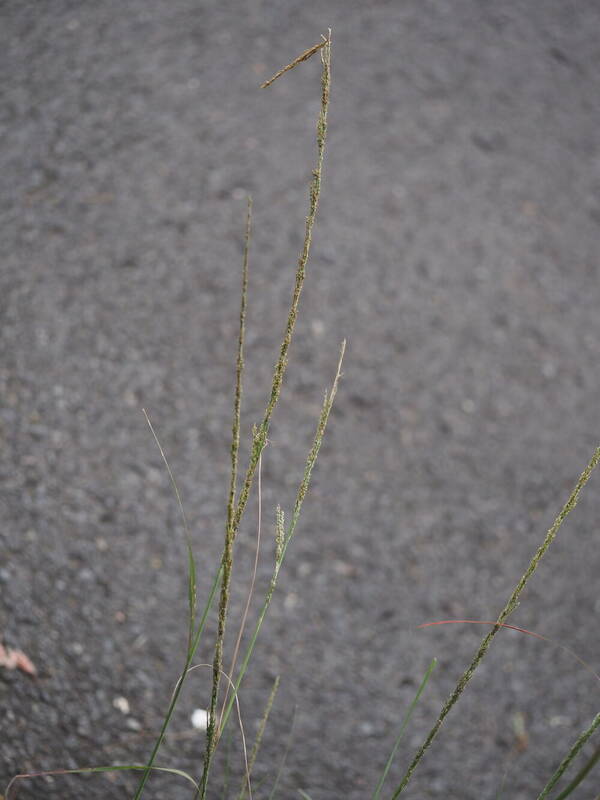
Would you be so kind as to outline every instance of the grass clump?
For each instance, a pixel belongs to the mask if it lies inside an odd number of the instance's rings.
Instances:
[[[235,704],[238,712],[244,748],[245,776],[237,795],[238,800],[252,799],[251,777],[279,684],[279,676],[274,682],[251,751],[247,754],[239,706],[239,692],[255,648],[260,631],[272,601],[287,550],[296,530],[339,385],[345,349],[343,342],[331,387],[325,394],[289,521],[280,507],[276,507],[274,527],[274,559],[270,581],[239,666],[237,662],[253,590],[257,566],[256,561],[249,595],[243,615],[229,672],[223,670],[224,646],[228,620],[235,542],[254,483],[258,483],[259,501],[258,537],[260,542],[260,487],[262,454],[267,443],[271,420],[281,394],[304,283],[320,196],[331,82],[331,34],[330,30],[317,44],[302,53],[261,86],[266,88],[292,68],[319,53],[321,61],[321,103],[316,129],[316,157],[309,189],[308,210],[287,318],[262,419],[253,429],[249,458],[241,482],[239,464],[250,246],[252,221],[252,202],[248,199],[242,267],[241,295],[233,403],[230,477],[226,508],[223,553],[211,585],[206,604],[199,615],[197,604],[196,564],[190,532],[180,494],[166,455],[148,413],[144,413],[164,463],[179,507],[187,545],[188,593],[187,643],[185,659],[162,724],[146,763],[48,771],[15,776],[6,790],[6,800],[10,798],[18,780],[49,775],[135,770],[142,772],[133,800],[141,800],[151,774],[157,770],[183,778],[191,785],[195,800],[206,800],[213,760]],[[505,623],[517,607],[522,593],[600,461],[600,451],[598,447],[495,622],[489,623],[470,620],[449,620],[444,622],[477,622],[491,625],[469,664],[441,709],[433,726],[414,756],[401,780],[388,796],[394,800],[403,793],[451,710],[457,703],[500,629],[506,627],[532,633]],[[185,682],[191,671],[201,667],[208,668],[212,675],[204,758],[199,777],[194,777],[178,769],[156,765],[157,758]],[[437,661],[433,658],[403,718],[398,734],[372,795],[373,800],[381,800],[384,786],[415,708],[432,675]],[[600,725],[599,713],[575,741],[538,796],[538,800],[546,799]],[[209,613],[218,597],[217,629],[212,664],[193,664]],[[562,800],[572,794],[600,760],[600,751],[598,747],[579,772],[554,800]],[[293,723],[283,759],[268,798],[274,799],[293,736]],[[218,714],[223,676],[227,685]],[[310,799],[308,792],[298,789],[298,796]]]
[[[245,290],[242,291],[242,304],[233,430],[231,486],[223,558],[217,633],[213,666],[213,682],[209,715],[206,750],[199,794],[203,800],[206,795],[209,771],[219,732],[216,726],[216,712],[222,664],[225,629],[228,612],[233,554],[233,546],[241,519],[244,513],[259,460],[266,443],[272,414],[278,401],[288,361],[288,353],[294,331],[302,289],[304,283],[321,188],[321,176],[326,138],[331,74],[331,41],[329,35],[323,42],[303,54],[262,86],[267,87],[279,76],[317,51],[321,51],[322,77],[321,107],[317,127],[317,157],[309,193],[309,210],[306,220],[303,246],[297,265],[294,289],[278,360],[274,371],[270,395],[262,421],[255,430],[251,454],[244,481],[236,505],[235,494],[237,471],[237,452],[239,448],[239,434],[243,337],[245,306]],[[316,434],[322,439],[337,386],[339,368],[331,394],[331,401],[324,420],[322,413],[320,429]],[[306,492],[310,478],[309,472],[300,505]],[[247,281],[247,258],[244,258],[245,268],[244,276]],[[226,725],[228,713],[227,709],[221,724]],[[318,454],[320,439],[315,449]],[[277,573],[280,566],[280,562],[276,567]]]

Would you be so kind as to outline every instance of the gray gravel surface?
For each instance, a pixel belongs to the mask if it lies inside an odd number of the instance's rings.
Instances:
[[[324,389],[332,378],[340,340],[349,338],[343,382],[306,509],[241,699],[250,741],[275,674],[283,679],[256,772],[255,797],[268,797],[295,713],[294,738],[280,782],[280,797],[296,797],[300,787],[315,800],[369,797],[414,690],[434,654],[440,663],[411,724],[391,776],[397,780],[484,632],[467,625],[416,631],[420,622],[450,618],[489,619],[497,614],[600,439],[598,412],[600,330],[597,244],[600,221],[600,5],[592,0],[417,1],[121,0],[0,3],[1,424],[0,640],[32,657],[39,677],[0,670],[0,779],[25,771],[142,760],[147,754],[181,664],[185,638],[185,552],[175,499],[140,407],[148,408],[178,481],[193,531],[203,597],[219,557],[223,525],[245,196],[253,194],[254,210],[243,450],[264,403],[300,247],[318,108],[319,68],[315,58],[262,93],[256,85],[332,27],[334,36],[332,105],[322,204],[290,368],[262,468],[264,557],[258,584],[268,581],[274,506],[290,508]],[[598,684],[568,653],[550,644],[503,630],[404,797],[493,800],[505,775],[504,798],[534,798],[576,735],[597,710]],[[530,585],[513,620],[573,649],[588,663],[598,666],[598,482],[597,475]],[[208,702],[209,674],[199,669],[188,688],[159,761],[199,773],[202,735],[189,735],[191,710]],[[122,774],[24,782],[20,798],[130,798],[135,779]],[[254,497],[237,545],[233,618],[240,615],[254,553],[256,506]],[[190,798],[180,779],[160,777],[151,781],[146,797]],[[225,756],[215,765],[212,797],[221,797]],[[230,772],[241,774],[238,735],[232,738]],[[592,777],[575,798],[595,797]],[[208,638],[198,659],[212,657]]]

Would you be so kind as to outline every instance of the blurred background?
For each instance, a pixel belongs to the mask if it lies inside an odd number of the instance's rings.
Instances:
[[[221,554],[228,479],[230,425],[246,196],[254,200],[242,453],[267,397],[302,240],[319,102],[320,66],[316,57],[261,92],[260,83],[333,28],[333,85],[321,205],[288,375],[263,462],[263,545],[258,594],[271,576],[274,507],[290,510],[324,391],[333,378],[340,342],[348,338],[344,375],[308,500],[240,699],[250,742],[275,677],[282,682],[255,771],[255,797],[268,796],[293,730],[278,796],[357,800],[371,795],[408,705],[433,655],[440,661],[405,738],[389,781],[398,780],[483,635],[479,626],[415,627],[422,622],[452,618],[495,619],[600,440],[598,409],[600,331],[597,247],[600,218],[600,7],[596,2],[313,0],[148,0],[0,4],[1,137],[0,388],[0,641],[32,658],[39,676],[0,669],[0,778],[21,772],[146,759],[182,664],[186,632],[185,548],[175,498],[141,409],[147,408],[178,482],[192,529],[202,600]],[[404,797],[476,799],[535,797],[596,709],[598,682],[560,647],[502,630]],[[512,621],[568,646],[592,666],[598,666],[598,474],[532,580]],[[191,711],[208,705],[211,675],[200,669],[190,681],[159,762],[199,774],[205,741],[190,723]],[[21,798],[131,798],[136,777],[121,775],[24,781]],[[246,596],[257,541],[255,496],[237,541],[230,640]],[[242,767],[238,735],[233,724],[228,767],[224,743],[210,796],[219,797],[228,770],[235,798]],[[151,779],[146,796],[190,797],[186,784],[171,776]],[[593,776],[574,797],[592,798]],[[208,635],[197,660],[213,658]]]

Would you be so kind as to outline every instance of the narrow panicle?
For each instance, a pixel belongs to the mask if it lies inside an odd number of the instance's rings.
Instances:
[[[270,421],[279,398],[288,361],[288,354],[295,326],[302,289],[304,283],[321,189],[321,177],[326,139],[331,73],[331,32],[320,47],[322,68],[321,85],[321,107],[317,124],[317,157],[309,192],[309,210],[306,219],[303,246],[298,260],[294,288],[278,359],[273,376],[270,396],[266,406],[263,418],[254,435],[248,466],[235,508],[226,526],[224,550],[222,560],[221,586],[213,667],[213,678],[204,762],[199,791],[196,796],[205,800],[211,763],[220,732],[217,728],[216,715],[222,666],[225,631],[228,613],[233,557],[233,546],[248,500],[261,453],[266,445]]]
[[[492,641],[508,617],[517,608],[520,595],[556,536],[568,514],[575,508],[582,490],[590,479],[592,473],[600,461],[600,446],[596,450],[589,463],[581,475],[574,489],[552,525],[542,543],[532,558],[528,567],[516,586],[503,609],[499,615],[493,628],[483,639],[471,662],[457,683],[454,689],[443,706],[436,721],[411,762],[398,788],[394,794],[392,800],[398,797],[409,783],[413,773],[438,733],[446,717],[463,692],[477,668],[485,656]]]
[[[284,560],[287,549],[294,534],[299,518],[303,501],[306,496],[310,485],[311,477],[325,433],[340,379],[342,374],[341,370],[345,349],[345,340],[342,345],[334,380],[330,391],[326,393],[324,402],[318,422],[310,451],[306,460],[303,476],[298,489],[292,519],[286,532],[285,530],[283,513],[277,514],[276,529],[276,538],[281,542],[273,570],[272,579],[240,667],[239,673],[235,681],[234,697],[244,679],[258,636],[271,602],[276,586],[279,573]],[[231,697],[222,720],[222,729],[224,729],[230,715],[234,698]]]

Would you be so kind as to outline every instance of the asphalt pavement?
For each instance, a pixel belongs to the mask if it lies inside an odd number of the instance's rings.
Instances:
[[[17,773],[143,761],[147,757],[182,664],[186,632],[186,552],[178,507],[142,409],[147,409],[177,479],[197,556],[200,598],[205,598],[221,553],[227,492],[232,397],[246,196],[254,202],[242,457],[264,406],[289,303],[307,208],[319,98],[319,58],[309,60],[264,91],[258,85],[333,28],[331,108],[321,203],[289,369],[262,463],[262,546],[253,616],[271,573],[275,506],[290,512],[323,395],[333,376],[341,339],[348,341],[342,381],[305,508],[239,699],[249,748],[274,679],[282,679],[254,774],[254,798],[268,797],[279,770],[279,797],[338,800],[370,797],[419,682],[434,655],[439,663],[410,723],[382,796],[389,796],[486,630],[473,624],[417,629],[428,620],[495,618],[600,441],[600,286],[597,273],[600,220],[600,5],[593,0],[328,1],[106,0],[0,3],[0,644],[27,654],[38,675],[0,667],[0,790]],[[600,473],[595,475],[530,583],[510,621],[552,640],[502,630],[403,796],[479,800],[535,798],[571,744],[597,711],[599,541]],[[200,774],[204,741],[189,717],[209,704],[210,670],[201,667],[191,676],[158,763]],[[131,798],[137,779],[125,772],[81,777],[50,776],[22,782],[19,798]],[[248,589],[258,528],[255,491],[236,544],[229,655]],[[239,730],[231,724],[214,767],[210,798],[236,797],[242,768]],[[180,777],[159,774],[149,782],[146,797],[190,798],[190,787]],[[572,798],[595,798],[599,780],[592,775]],[[197,661],[210,662],[213,618]]]

